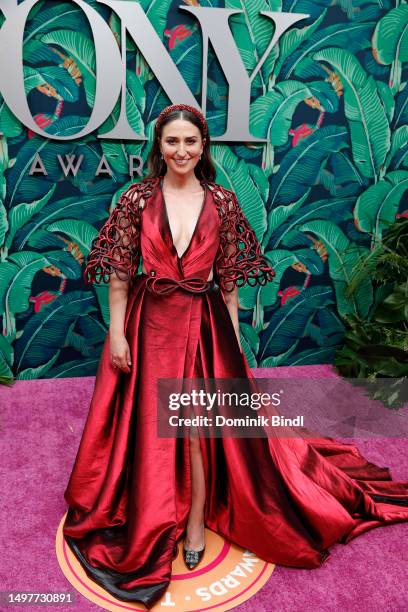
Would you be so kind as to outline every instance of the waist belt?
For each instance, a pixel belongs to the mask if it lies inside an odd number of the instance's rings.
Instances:
[[[193,293],[203,293],[212,288],[217,286],[214,280],[209,281],[205,281],[202,279],[194,277],[185,278],[180,280],[168,277],[164,277],[148,276],[143,274],[146,278],[146,288],[152,293],[162,295],[169,294],[178,289],[181,289]]]

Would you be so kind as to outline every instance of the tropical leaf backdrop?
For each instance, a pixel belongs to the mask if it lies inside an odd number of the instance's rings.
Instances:
[[[263,144],[212,145],[218,182],[234,190],[277,274],[273,282],[264,287],[243,287],[239,292],[242,344],[251,367],[329,363],[344,334],[346,316],[368,317],[378,297],[368,277],[350,300],[345,292],[353,267],[398,216],[407,216],[408,162],[408,4],[401,0],[185,0],[184,4],[240,9],[242,13],[229,18],[232,32],[248,74],[254,69],[273,35],[273,23],[258,13],[269,10],[311,14],[309,18],[283,35],[252,84],[251,133],[268,140]],[[111,128],[119,116],[119,104],[96,134],[71,141],[57,142],[39,137],[19,123],[0,97],[0,230],[0,381],[14,376],[23,379],[94,375],[109,322],[108,288],[84,286],[81,273],[91,242],[117,200],[118,194],[133,180],[128,171],[129,155],[140,155],[145,164],[151,142],[105,141],[96,137]],[[24,70],[27,99],[36,123],[51,133],[66,134],[78,132],[87,122],[93,105],[96,84],[94,47],[88,22],[77,5],[69,1],[41,0],[31,10],[24,34]],[[200,102],[202,45],[199,27],[191,15],[178,9],[183,0],[139,1],[195,97]],[[150,137],[156,116],[170,101],[131,39],[127,41],[127,113],[131,128]],[[207,113],[212,136],[225,132],[228,87],[215,55],[210,50]],[[120,22],[107,6],[87,1],[107,22],[120,43]],[[65,175],[57,156],[84,155],[79,171]],[[28,170],[39,152],[49,175],[30,177]],[[94,177],[101,155],[105,154],[113,173],[111,177]],[[0,26],[5,21],[0,9]]]

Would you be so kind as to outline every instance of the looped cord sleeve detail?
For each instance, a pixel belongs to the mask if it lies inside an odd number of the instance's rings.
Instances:
[[[147,179],[129,186],[120,196],[115,208],[92,242],[83,277],[86,283],[107,283],[114,272],[121,281],[132,281],[137,273],[141,259],[140,246],[141,218],[144,206],[160,179]],[[206,182],[211,191],[221,220],[220,231],[220,242],[215,261],[215,272],[222,291],[231,292],[236,286],[241,287],[246,283],[252,286],[265,284],[273,279],[275,272],[263,255],[261,247],[233,192],[216,183]]]
[[[129,186],[120,196],[115,208],[92,242],[91,248],[83,276],[86,284],[108,282],[113,272],[120,280],[131,281],[137,273],[140,261],[140,238],[141,218],[143,207],[140,202],[143,197],[144,201],[149,197],[154,186],[153,182],[145,181],[141,183],[136,183]]]
[[[233,191],[228,190],[217,184],[211,182],[209,186],[212,191],[221,220],[219,249],[215,263],[215,270],[221,287],[224,291],[231,292],[236,287],[241,287],[246,283],[251,286],[264,285],[272,280],[276,273],[263,255],[261,246],[254,232],[244,214]]]

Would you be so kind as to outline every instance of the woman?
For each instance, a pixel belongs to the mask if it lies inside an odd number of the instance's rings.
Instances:
[[[240,346],[236,288],[246,283],[266,284],[274,275],[233,193],[214,182],[215,172],[210,155],[208,127],[203,115],[188,105],[173,105],[163,110],[156,123],[153,145],[149,157],[149,176],[123,192],[117,205],[94,242],[84,276],[91,282],[109,281],[110,325],[98,369],[92,401],[65,497],[69,508],[63,531],[65,538],[90,577],[119,599],[142,602],[149,608],[163,596],[171,578],[171,565],[177,551],[177,542],[184,536],[184,560],[191,569],[203,558],[205,526],[269,562],[295,567],[316,568],[330,555],[328,549],[334,542],[345,542],[371,528],[408,519],[408,484],[392,482],[388,468],[381,468],[365,460],[355,446],[326,438],[239,438],[199,436],[193,427],[183,438],[157,436],[157,378],[178,380],[192,378],[228,378],[254,380]]]

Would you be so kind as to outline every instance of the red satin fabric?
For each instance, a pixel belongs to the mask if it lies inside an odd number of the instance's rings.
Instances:
[[[98,369],[93,397],[77,455],[65,494],[69,509],[63,529],[64,536],[90,577],[121,600],[140,601],[150,608],[163,595],[169,583],[175,543],[183,536],[188,518],[191,490],[189,438],[167,439],[157,437],[157,377],[253,378],[244,356],[240,351],[228,311],[219,288],[205,286],[220,243],[220,219],[210,190],[206,190],[205,203],[189,247],[181,259],[177,255],[168,226],[161,189],[158,185],[143,212],[140,248],[147,275],[137,276],[128,299],[125,321],[125,333],[131,349],[132,367],[129,375],[112,368],[109,352],[109,333],[106,339]],[[205,524],[210,529],[269,562],[298,568],[317,568],[329,555],[328,548],[336,542],[345,542],[374,527],[408,520],[408,482],[393,482],[388,469],[371,464],[360,454],[356,446],[325,437],[308,440],[297,438],[200,439],[206,482]]]

